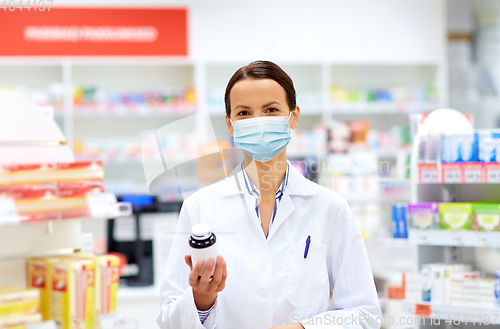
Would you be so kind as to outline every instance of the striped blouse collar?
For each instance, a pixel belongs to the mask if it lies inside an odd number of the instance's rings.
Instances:
[[[251,180],[246,172],[245,168],[244,170],[243,162],[241,162],[241,171],[242,171],[246,189],[249,194],[255,197],[259,197],[260,193],[259,191]],[[284,193],[288,183],[289,171],[289,167],[290,165],[288,159],[287,161],[287,168],[285,172],[285,175],[280,185],[280,188],[276,191],[275,196],[277,197],[281,197]]]

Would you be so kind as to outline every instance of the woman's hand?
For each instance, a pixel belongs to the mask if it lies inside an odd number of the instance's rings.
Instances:
[[[227,273],[226,263],[222,256],[218,255],[217,260],[213,258],[208,259],[203,275],[199,279],[199,275],[204,266],[204,259],[199,260],[193,267],[191,255],[185,255],[185,262],[191,269],[189,276],[189,283],[193,288],[193,292],[195,304],[198,310],[203,311],[209,310],[214,303],[218,293],[224,289]],[[216,267],[212,278],[210,278],[214,266]]]
[[[304,328],[301,324],[297,323],[296,324],[290,323],[292,324],[288,324],[275,326],[269,329],[304,329]]]

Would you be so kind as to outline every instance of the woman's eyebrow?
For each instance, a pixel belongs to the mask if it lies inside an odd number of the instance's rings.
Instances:
[[[233,109],[236,110],[238,108],[250,109],[250,107],[245,105],[238,105]]]
[[[276,101],[272,101],[268,103],[267,103],[262,106],[264,108],[274,104],[282,105],[278,102]]]

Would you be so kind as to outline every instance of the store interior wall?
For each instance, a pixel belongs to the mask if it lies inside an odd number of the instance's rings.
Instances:
[[[444,105],[475,115],[475,128],[495,128],[500,126],[497,87],[500,82],[500,66],[496,54],[497,16],[500,11],[500,2],[493,0],[414,0],[260,1],[143,1],[139,4],[132,0],[108,1],[88,0],[59,0],[57,4],[63,6],[111,6],[128,7],[187,6],[189,10],[189,60],[204,67],[206,80],[200,83],[199,74],[193,66],[136,66],[74,65],[73,70],[74,84],[92,84],[98,79],[99,87],[144,90],[163,85],[195,86],[204,95],[224,89],[228,79],[237,68],[255,59],[269,59],[278,62],[293,77],[297,90],[308,92],[321,90],[322,64],[336,63],[329,78],[332,82],[338,81],[347,87],[357,87],[360,75],[353,66],[363,63],[366,76],[362,81],[364,85],[377,87],[381,80],[389,85],[399,81],[418,84],[424,81],[438,80],[437,84],[443,87]],[[397,284],[402,270],[412,270],[416,263],[412,248],[403,242],[393,238],[390,242],[374,240],[368,247],[376,276]],[[113,117],[103,117],[98,120],[81,117],[74,122],[74,139],[128,137],[131,131],[138,130],[136,118],[121,119],[118,125]],[[62,74],[60,67],[38,68],[37,75],[30,75],[29,67],[19,74],[19,68],[13,69],[3,65],[0,69],[0,83],[23,84],[23,76],[31,76],[33,86],[45,87],[47,78],[57,80]],[[142,314],[143,327],[156,326],[154,319],[157,296],[153,294],[143,298],[131,297],[121,301],[124,310]],[[128,179],[145,183],[141,162],[107,164],[106,179],[117,180]],[[377,129],[386,130],[395,125],[407,125],[408,117],[402,116],[379,115],[366,117]],[[498,250],[462,248],[462,253],[468,261],[486,263],[498,255]],[[84,232],[91,232],[98,238],[106,237],[106,221],[90,220],[82,223]],[[142,129],[153,130],[175,121],[176,117],[140,118]],[[210,118],[218,139],[229,139],[222,113]],[[326,118],[322,114],[301,116],[299,130],[309,130]],[[441,248],[431,246],[418,262],[439,261],[445,257]],[[333,118],[346,121],[358,118],[346,113],[334,114]],[[387,229],[390,225],[390,213],[386,211],[382,223]],[[141,76],[130,84],[130,76]],[[395,67],[407,64],[415,67]],[[390,205],[386,203],[383,208],[388,210]],[[137,300],[142,301],[140,310]]]

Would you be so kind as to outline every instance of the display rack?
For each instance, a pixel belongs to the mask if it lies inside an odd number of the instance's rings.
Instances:
[[[472,125],[463,114],[455,110],[449,109],[441,109],[433,112],[423,121],[414,139],[411,161],[411,202],[500,202],[499,185],[480,183],[471,184],[461,183],[452,184],[438,183],[427,184],[418,182],[418,156],[420,137],[426,135],[433,135],[469,133],[473,132]],[[459,248],[463,247],[486,248],[500,248],[500,232],[455,231],[445,230],[423,230],[409,229],[408,243],[416,245],[412,256],[414,264],[413,272],[418,272],[421,265],[435,262],[456,263],[462,262],[475,263],[475,257],[469,248]],[[482,308],[475,305],[449,305],[430,303],[418,303],[407,301],[401,301],[401,308],[411,314],[424,317],[455,321],[455,324],[469,322],[474,322],[474,315],[477,324],[485,324],[485,317],[489,316],[489,324],[500,324],[500,308]],[[476,261],[475,267],[480,270],[481,265]],[[446,126],[442,122],[447,122]]]
[[[0,92],[0,123],[4,129],[0,129],[0,165],[52,163],[57,162],[69,163],[74,161],[73,155],[61,131],[50,115],[46,114],[36,105],[10,93]],[[30,257],[72,253],[76,249],[80,249],[82,245],[81,237],[82,233],[81,221],[87,218],[72,218],[32,222],[23,222],[16,219],[16,209],[2,207],[3,212],[0,213],[0,286],[12,285],[26,287],[26,259]],[[132,209],[129,204],[116,202],[114,196],[103,194],[104,201],[93,205],[89,203],[88,207],[96,218],[117,217],[129,215]],[[9,199],[2,199],[4,206]]]

